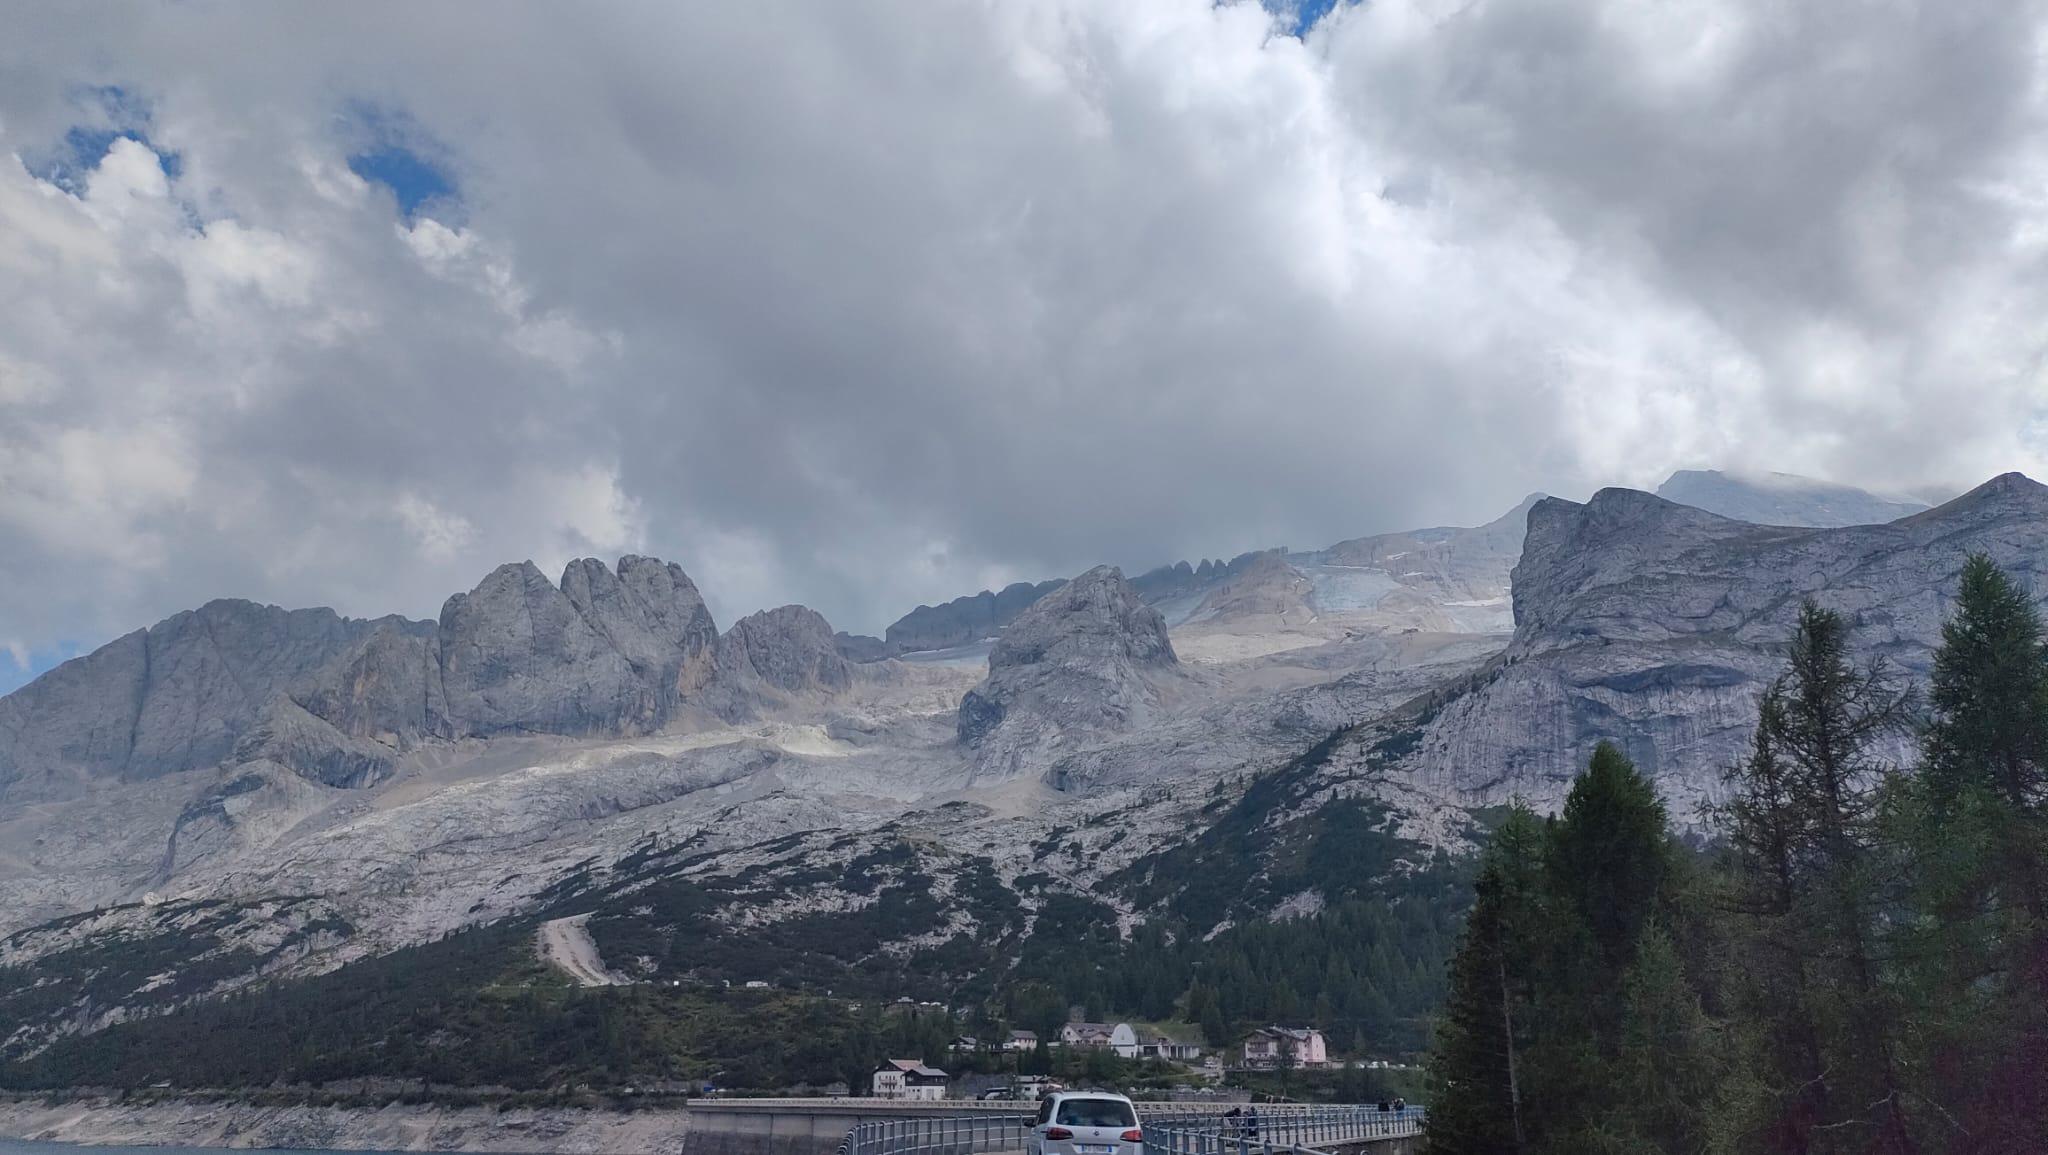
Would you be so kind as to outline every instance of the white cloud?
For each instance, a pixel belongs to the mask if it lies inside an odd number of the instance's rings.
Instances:
[[[443,510],[418,494],[401,494],[392,511],[417,541],[422,552],[430,558],[442,561],[451,559],[476,538],[476,529],[469,521],[458,514]]]
[[[938,6],[906,1],[851,8],[505,8],[484,26],[454,10],[403,8],[408,36],[387,35],[397,7],[141,6],[118,18],[31,8],[0,51],[0,151],[36,158],[62,142],[83,87],[116,83],[148,100],[154,146],[118,140],[73,195],[0,162],[0,633],[31,646],[110,634],[221,593],[421,615],[501,561],[648,549],[689,567],[722,616],[801,599],[853,629],[1008,576],[1036,577],[1492,515],[1530,489],[1574,492],[1699,464],[1808,472],[1892,490],[1969,483],[2005,468],[2048,469],[2040,370],[2048,329],[2042,5],[1573,1],[1542,5],[1395,0],[1341,7],[1302,42],[1256,6],[1185,0]],[[407,220],[348,166],[369,100],[398,119],[458,184],[449,212]]]

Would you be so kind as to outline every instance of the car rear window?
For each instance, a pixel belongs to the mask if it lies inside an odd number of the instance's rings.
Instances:
[[[1120,1100],[1103,1098],[1071,1098],[1061,1102],[1057,1122],[1067,1126],[1128,1128],[1136,1125],[1135,1115],[1130,1104]]]

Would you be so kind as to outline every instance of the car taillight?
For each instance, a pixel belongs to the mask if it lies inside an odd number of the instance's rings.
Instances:
[[[1125,1141],[1133,1143],[1142,1143],[1144,1140],[1144,1135],[1141,1129],[1133,1128],[1122,1132],[1120,1138]]]
[[[1048,1128],[1045,1137],[1051,1140],[1064,1140],[1071,1139],[1073,1134],[1070,1129],[1055,1126]]]

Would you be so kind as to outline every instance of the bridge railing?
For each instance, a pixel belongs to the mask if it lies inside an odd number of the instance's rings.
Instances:
[[[1419,1107],[1382,1111],[1371,1105],[1333,1106],[1278,1104],[1262,1106],[1257,1115],[1228,1115],[1215,1105],[1141,1104],[1140,1119],[1148,1155],[1276,1155],[1320,1151],[1375,1139],[1415,1135],[1421,1131],[1425,1111]],[[903,1117],[862,1122],[851,1129],[839,1147],[839,1155],[991,1155],[1024,1151],[1036,1114],[1015,1112]]]
[[[1261,1108],[1257,1114],[1225,1115],[1210,1107],[1199,1112],[1151,1114],[1142,1119],[1148,1155],[1273,1155],[1277,1152],[1319,1151],[1374,1139],[1416,1135],[1421,1131],[1425,1111],[1419,1107],[1382,1111],[1372,1105]]]
[[[906,1117],[865,1121],[852,1128],[839,1147],[839,1155],[981,1155],[987,1153],[1022,1151],[1035,1120],[1035,1112],[1018,1112]]]

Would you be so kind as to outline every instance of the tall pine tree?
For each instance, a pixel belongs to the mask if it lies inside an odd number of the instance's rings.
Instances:
[[[1718,1050],[1693,983],[1661,922],[1671,916],[1674,851],[1663,805],[1653,788],[1616,746],[1602,742],[1574,784],[1559,819],[1543,825],[1517,806],[1485,852],[1463,940],[1451,964],[1449,998],[1439,1022],[1432,1067],[1438,1083],[1429,1126],[1432,1150],[1460,1155],[1703,1149],[1706,1102],[1718,1081]]]
[[[1962,1137],[1952,1147],[1972,1151],[2035,1151],[2048,1144],[2048,892],[2048,663],[2040,614],[2026,592],[1981,554],[1967,560],[1931,674],[1931,718],[1923,731],[1921,773],[1906,808],[1915,851],[1922,1005],[1928,1008],[1919,1040],[1937,1094]]]
[[[1531,812],[1517,804],[1488,844],[1474,886],[1474,901],[1459,948],[1450,965],[1450,991],[1437,1025],[1430,1070],[1437,1090],[1429,1122],[1431,1150],[1452,1155],[1493,1155],[1529,1151],[1522,1111],[1520,1054],[1529,1044],[1529,1014],[1543,908],[1541,823]]]
[[[1738,1044],[1752,1092],[1739,1106],[1741,1117],[1724,1121],[1734,1147],[1748,1141],[1760,1152],[1805,1152],[1810,1146],[1809,1136],[1828,1112],[1820,1030],[1807,1001],[1813,978],[1808,936],[1800,913],[1810,884],[1804,848],[1804,821],[1795,803],[1790,767],[1778,756],[1771,735],[1782,726],[1783,695],[1775,688],[1764,696],[1749,756],[1730,771],[1719,821],[1730,846],[1727,898],[1738,964],[1730,982],[1738,1018]]]
[[[1919,1148],[1908,1122],[1897,989],[1888,977],[1890,904],[1896,884],[1880,833],[1879,807],[1888,774],[1878,755],[1907,724],[1910,699],[1879,665],[1858,666],[1850,658],[1848,624],[1840,615],[1808,602],[1801,609],[1784,672],[1764,694],[1754,752],[1732,775],[1731,840],[1738,854],[1738,932],[1769,971],[1754,976],[1747,1004],[1768,1063],[1758,1083],[1772,1101],[1756,1106],[1758,1147],[1768,1151],[1916,1152]]]
[[[1646,1095],[1676,1111],[1675,1095],[1661,1095],[1659,1087],[1631,1086],[1620,1076],[1625,1040],[1636,1027],[1630,993],[1641,947],[1667,905],[1673,855],[1665,808],[1653,787],[1616,745],[1601,741],[1569,792],[1561,814],[1548,828],[1544,878],[1552,899],[1535,1025],[1538,1041],[1532,1055],[1528,1091],[1546,1106],[1537,1119],[1545,1152],[1615,1149],[1617,1120]],[[1675,959],[1671,969],[1654,977],[1674,984],[1658,1005],[1698,1001]],[[1658,1083],[1666,1066],[1636,1064],[1637,1083]],[[1695,1056],[1689,1051],[1672,1056],[1679,1065],[1689,1064]],[[1696,1039],[1669,1040],[1689,1047]]]

